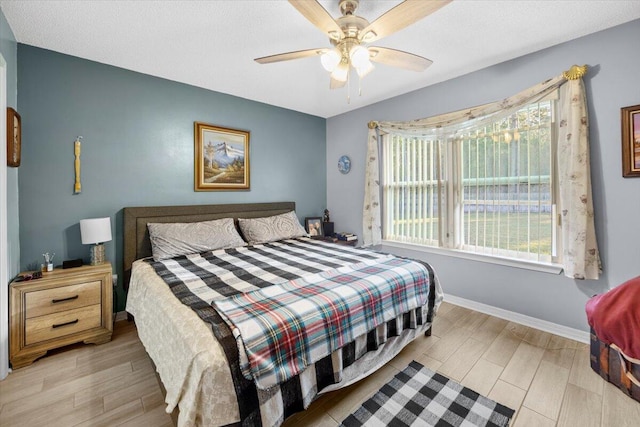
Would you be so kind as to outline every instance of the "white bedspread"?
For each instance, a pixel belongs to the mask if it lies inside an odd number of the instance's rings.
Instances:
[[[167,412],[171,413],[178,403],[180,411],[178,422],[180,427],[200,425],[209,426],[219,426],[239,421],[238,407],[230,372],[223,350],[214,337],[210,327],[204,322],[188,307],[182,304],[158,276],[150,265],[138,259],[133,265],[127,300],[126,310],[134,316],[140,339],[155,364],[166,391]]]

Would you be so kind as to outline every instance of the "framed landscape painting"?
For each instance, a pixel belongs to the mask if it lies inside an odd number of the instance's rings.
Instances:
[[[195,122],[195,151],[195,165],[194,170],[195,180],[195,191],[242,190],[248,190],[250,185],[249,150],[250,132],[220,127],[199,122]]]
[[[640,177],[640,105],[626,107],[621,109],[622,134],[622,151],[623,177]]]

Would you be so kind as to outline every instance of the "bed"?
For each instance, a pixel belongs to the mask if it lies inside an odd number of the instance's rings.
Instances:
[[[376,371],[416,337],[430,334],[432,320],[442,299],[442,292],[432,269],[426,264],[300,236],[267,243],[228,248],[153,262],[148,224],[189,223],[232,218],[234,222],[268,218],[295,212],[295,202],[246,204],[148,207],[124,208],[124,261],[125,288],[128,292],[126,311],[134,317],[140,339],[154,363],[166,393],[167,413],[179,409],[178,426],[279,425],[289,416],[308,407],[318,394],[344,387]],[[299,295],[292,305],[307,301],[305,292],[312,288],[320,293],[342,289],[344,277],[358,278],[352,286],[360,286],[360,282],[375,282],[396,270],[406,270],[408,277],[416,278],[423,269],[429,280],[409,280],[403,287],[414,289],[412,296],[419,303],[393,318],[383,318],[374,312],[366,312],[361,323],[352,318],[342,319],[340,324],[358,325],[360,332],[371,318],[380,318],[376,326],[362,334],[351,331],[330,334],[331,343],[313,344],[296,342],[295,349],[301,349],[276,370],[263,375],[252,347],[247,331],[255,331],[256,320],[254,298],[270,298],[269,293],[280,292],[272,300],[281,301],[293,294]],[[228,288],[210,280],[211,275],[222,278],[229,276],[242,292],[225,293]],[[247,329],[231,314],[245,303]],[[205,265],[213,271],[191,281],[185,279]],[[381,305],[379,312],[389,316],[388,306]],[[225,275],[214,269],[223,264],[227,270]],[[254,272],[258,270],[269,273],[256,279]],[[277,349],[284,340],[271,338]],[[227,267],[229,258],[235,260],[232,267]],[[292,327],[284,331],[287,335],[297,328]],[[267,280],[265,286],[252,286]],[[249,271],[252,280],[244,279]]]

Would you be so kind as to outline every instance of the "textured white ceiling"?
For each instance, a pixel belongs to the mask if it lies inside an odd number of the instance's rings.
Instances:
[[[506,1],[456,0],[423,20],[373,44],[408,51],[434,60],[434,65],[420,73],[380,65],[362,81],[362,95],[358,96],[357,79],[352,80],[351,101],[347,104],[347,88],[329,91],[329,78],[316,57],[260,66],[253,58],[284,52],[330,46],[327,38],[284,0],[224,1],[109,1],[87,0],[63,1],[17,1],[0,0],[0,6],[19,42],[87,59],[323,117],[329,117],[467,73],[594,32],[640,18],[640,1],[561,0],[545,1],[510,0]],[[357,13],[371,21],[401,1],[362,0]],[[322,5],[335,17],[339,17],[338,0],[322,0]]]

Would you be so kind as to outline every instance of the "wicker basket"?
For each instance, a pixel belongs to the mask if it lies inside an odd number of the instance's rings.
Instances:
[[[623,353],[613,344],[609,345],[601,341],[592,328],[591,330],[591,337],[590,352],[591,368],[604,379],[618,387],[621,391],[640,403],[640,360],[630,358]]]

